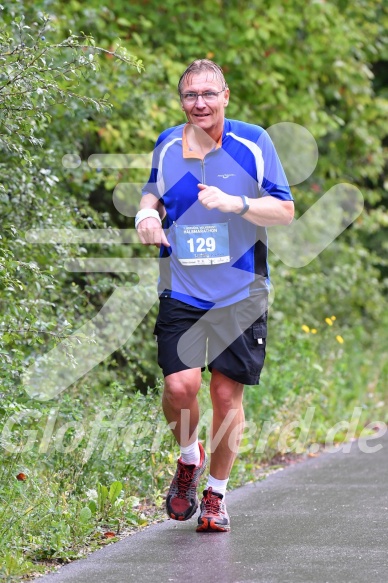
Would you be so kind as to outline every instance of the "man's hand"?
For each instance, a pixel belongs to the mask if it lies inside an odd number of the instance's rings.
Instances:
[[[198,197],[198,199],[205,208],[209,210],[216,208],[222,212],[230,212],[239,213],[243,207],[243,203],[241,197],[226,194],[218,188],[213,186],[208,186],[200,183],[197,185],[200,190]]]
[[[159,222],[156,218],[151,217],[142,220],[138,225],[137,230],[138,235],[140,240],[142,244],[147,245],[154,245],[159,248],[162,244],[167,247],[171,247],[167,239],[163,229]]]
[[[288,225],[292,222],[294,215],[294,205],[293,201],[288,201],[279,200],[273,196],[263,196],[258,198],[249,198],[249,210],[244,214],[243,218],[254,224],[261,226]],[[200,190],[198,199],[205,208],[209,210],[216,208],[222,212],[232,212],[240,214],[244,206],[243,199],[239,196],[228,195],[216,187],[203,185],[201,183],[197,185]]]

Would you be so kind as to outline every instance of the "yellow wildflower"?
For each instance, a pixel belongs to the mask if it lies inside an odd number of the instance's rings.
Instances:
[[[330,319],[332,318],[327,318],[329,317],[325,318],[325,322],[330,326],[334,325],[333,324],[332,320]]]
[[[331,316],[331,320],[334,321],[336,320],[336,316],[332,315],[334,316]]]
[[[316,334],[317,333],[317,329],[313,328],[312,327],[311,332],[312,334]]]
[[[301,327],[304,332],[308,333],[310,332],[310,328],[306,325],[302,325]]]
[[[344,340],[342,336],[338,335],[336,337],[337,342],[341,344],[345,343],[344,342]]]

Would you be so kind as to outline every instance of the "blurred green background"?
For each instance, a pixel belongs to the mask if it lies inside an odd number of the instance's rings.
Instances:
[[[1,577],[8,581],[39,568],[41,560],[65,561],[104,541],[104,532],[145,525],[157,515],[178,454],[160,413],[161,378],[152,334],[156,305],[144,319],[135,301],[127,309],[142,320],[131,339],[52,401],[32,400],[23,389],[21,377],[26,368],[57,345],[76,367],[78,346],[92,342],[76,332],[96,315],[116,289],[136,285],[136,277],[127,273],[74,273],[65,269],[66,260],[79,257],[132,258],[157,257],[157,252],[136,243],[111,245],[79,244],[70,236],[63,243],[35,244],[28,242],[26,231],[39,228],[134,229],[134,219],[119,212],[113,204],[113,192],[118,183],[140,183],[149,177],[146,168],[91,169],[87,158],[93,154],[144,154],[151,152],[157,136],[164,128],[184,122],[176,87],[181,73],[194,58],[213,58],[223,69],[232,94],[226,115],[267,128],[279,122],[294,122],[307,128],[319,144],[319,162],[308,180],[292,188],[298,218],[333,185],[345,181],[359,187],[366,204],[360,217],[316,259],[303,268],[290,268],[270,253],[271,274],[276,296],[270,315],[267,360],[260,386],[246,388],[246,413],[250,428],[232,474],[232,487],[255,478],[261,465],[275,456],[306,451],[311,443],[324,443],[329,429],[340,422],[334,441],[343,442],[354,408],[361,413],[353,424],[355,436],[379,422],[387,422],[387,363],[388,101],[388,7],[384,1],[309,0],[269,1],[200,0],[191,6],[179,1],[61,1],[9,2],[1,7],[0,46],[0,301],[1,311],[0,366],[1,382],[0,453]],[[301,430],[288,424],[303,419],[311,406],[314,413],[306,442],[297,445]],[[72,169],[64,166],[61,158],[68,154],[79,156],[81,163]],[[204,414],[209,408],[206,373],[200,400]],[[257,445],[265,423],[273,428],[263,447]],[[135,215],[135,205],[129,205],[129,214]]]

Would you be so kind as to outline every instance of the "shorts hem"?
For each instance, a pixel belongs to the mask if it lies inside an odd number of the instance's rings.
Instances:
[[[259,385],[260,381],[260,373],[253,375],[249,375],[241,376],[230,374],[230,371],[222,370],[222,367],[218,367],[210,365],[208,365],[208,369],[211,373],[213,369],[215,369],[228,378],[236,382],[240,383],[244,385]]]
[[[206,369],[206,367],[191,367],[183,365],[181,366],[183,367],[176,367],[172,370],[167,370],[167,371],[161,367],[160,367],[162,371],[163,375],[164,378],[172,374],[178,373],[183,371],[186,370],[191,370],[200,369],[203,373]]]

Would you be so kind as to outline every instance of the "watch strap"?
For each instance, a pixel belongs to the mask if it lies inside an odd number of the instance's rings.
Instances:
[[[243,207],[239,214],[240,216],[245,214],[249,209],[250,207],[249,208],[248,198],[244,195],[240,195],[241,198],[243,202]]]

